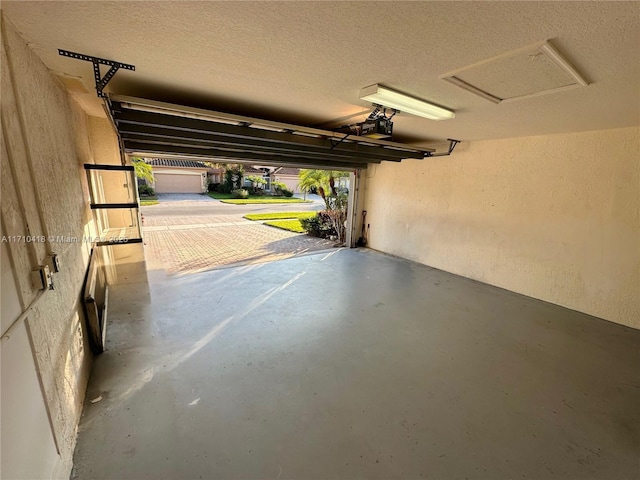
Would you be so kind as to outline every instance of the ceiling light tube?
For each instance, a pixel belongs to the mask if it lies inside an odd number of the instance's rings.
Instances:
[[[452,111],[411,96],[398,92],[378,84],[374,84],[361,90],[360,99],[386,107],[395,109],[401,112],[415,115],[434,120],[441,120],[450,119],[455,117],[455,113]]]

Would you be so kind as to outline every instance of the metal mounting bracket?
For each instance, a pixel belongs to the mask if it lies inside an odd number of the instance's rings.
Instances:
[[[461,141],[459,140],[451,139],[447,139],[450,143],[449,142],[449,147],[447,152],[438,153],[428,152],[425,154],[425,158],[433,157],[446,156],[451,155],[451,154],[457,145]]]
[[[95,85],[98,97],[105,98],[106,96],[102,91],[120,68],[135,71],[135,66],[133,65],[123,63],[91,56],[69,51],[58,49],[59,55],[86,61],[92,62],[93,66]],[[100,65],[106,65],[111,67],[104,76],[101,76]]]
[[[330,139],[331,146],[330,150],[332,150],[340,144],[349,137],[350,134],[345,134],[345,136],[340,139],[340,140],[336,142],[332,139]]]
[[[368,116],[367,120],[374,120],[381,117],[390,120],[400,111],[394,108],[389,108],[391,111],[391,115],[387,117],[387,108],[382,105],[378,104],[372,104],[373,108],[372,112]]]

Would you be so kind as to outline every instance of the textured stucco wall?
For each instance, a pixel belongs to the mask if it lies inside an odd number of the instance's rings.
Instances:
[[[117,137],[113,127],[107,118],[95,117],[87,117],[87,121],[89,132],[89,140],[92,150],[94,159],[93,163],[100,164],[121,164],[121,159]]]
[[[88,191],[83,164],[93,162],[87,119],[82,111],[70,100],[64,88],[26,44],[3,14],[2,19],[2,153],[2,219],[5,236],[42,235],[47,240],[38,242],[12,241],[7,243],[11,264],[3,263],[2,269],[12,268],[22,309],[26,310],[39,292],[30,285],[30,270],[45,261],[46,255],[54,252],[60,257],[61,271],[54,275],[55,290],[47,290],[25,320],[44,402],[47,409],[52,433],[60,457],[53,472],[39,472],[37,478],[69,478],[77,426],[82,407],[91,362],[80,299],[90,248],[88,242],[71,243],[48,239],[57,236],[81,238],[85,235],[94,235],[92,215],[88,205]],[[31,451],[24,452],[26,461],[37,452],[41,438],[31,438]],[[29,435],[31,426],[25,425],[15,435]],[[10,335],[3,339],[3,348],[14,340]]]
[[[441,269],[640,329],[640,127],[467,143],[462,143],[451,156],[414,161],[409,160],[396,164],[386,162],[367,171],[366,207],[371,228],[369,242],[372,248],[414,260]]]

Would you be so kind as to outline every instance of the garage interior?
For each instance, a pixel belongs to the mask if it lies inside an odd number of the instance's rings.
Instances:
[[[1,412],[2,478],[599,478],[636,478],[640,472],[640,76],[640,2],[179,2],[8,2],[2,2],[2,275]],[[105,278],[110,290],[105,353],[94,355],[82,296],[97,237],[110,217],[95,213],[95,191],[84,168],[129,167],[129,156],[140,153],[187,158],[231,158],[312,167],[340,165],[354,170],[358,188],[349,231],[358,233],[363,210],[367,211],[369,249],[344,248],[277,262],[171,277],[147,270],[141,243],[106,245]],[[371,85],[384,85],[450,111],[448,120],[434,121],[401,111],[393,114],[393,139],[379,140],[344,134],[344,127],[365,121],[374,107],[361,92]],[[59,54],[59,48],[136,67],[97,72],[85,61]],[[104,197],[122,195],[122,183],[103,181]],[[137,215],[127,192],[124,211]]]
[[[637,471],[637,386],[638,331],[412,262],[365,249],[343,249],[285,260],[162,279],[155,271],[148,282],[117,286],[110,293],[121,301],[113,307],[107,349],[95,363],[87,393],[88,402],[80,426],[73,477],[78,479],[245,478],[632,478]]]

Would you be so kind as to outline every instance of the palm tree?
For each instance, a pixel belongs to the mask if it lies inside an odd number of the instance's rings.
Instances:
[[[136,177],[140,178],[152,183],[154,180],[152,166],[145,162],[142,158],[138,157],[132,157],[131,160],[134,170]]]
[[[325,188],[328,184],[327,179],[323,170],[305,169],[300,169],[299,176],[300,181],[298,185],[301,191],[305,193],[305,194],[315,189],[325,202],[326,204],[325,195]]]
[[[318,193],[325,203],[328,211],[330,209],[329,196],[335,196],[337,192],[335,185],[335,180],[336,178],[348,176],[348,172],[312,169],[301,169],[299,173],[300,181],[298,185],[301,191],[306,193],[315,188]]]

